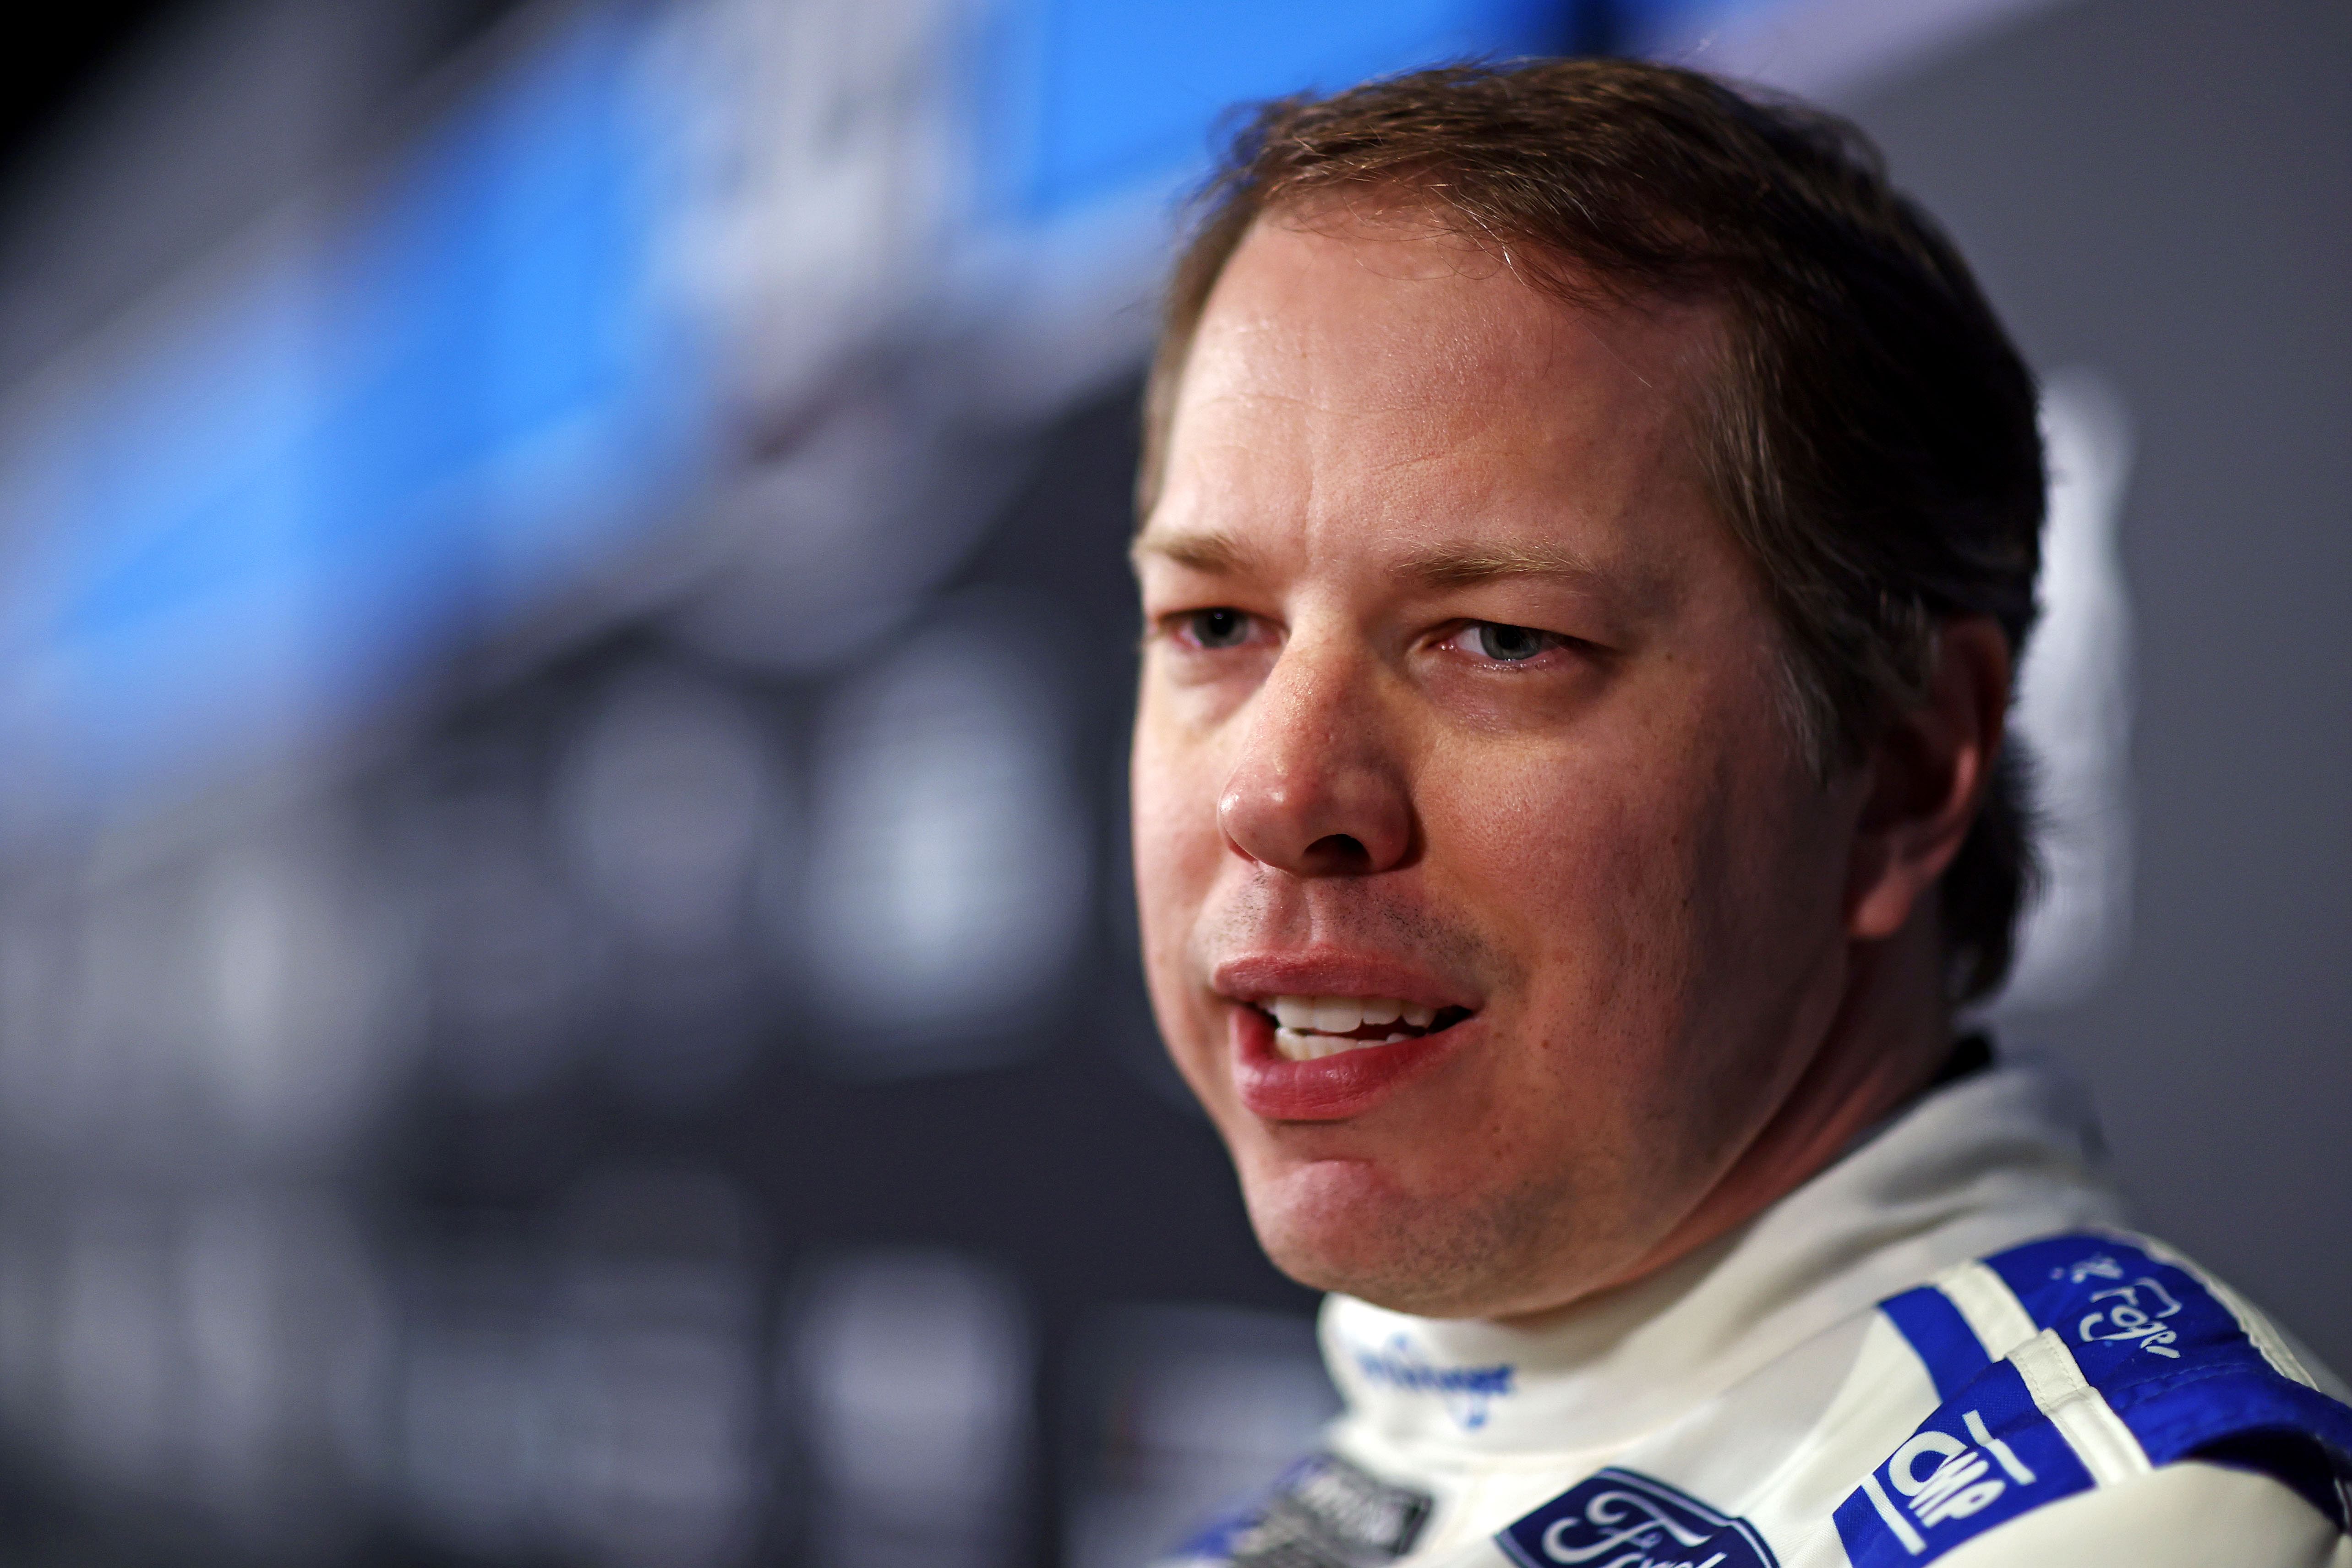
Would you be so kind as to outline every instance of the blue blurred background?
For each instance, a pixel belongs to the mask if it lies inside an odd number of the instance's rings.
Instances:
[[[1138,383],[1178,207],[1229,104],[1445,59],[1574,51],[1648,54],[1816,95],[1858,116],[1973,258],[2042,374],[2054,471],[2046,628],[2027,668],[2021,723],[2042,762],[2053,879],[1997,1019],[2011,1047],[2054,1049],[2092,1081],[2144,1217],[2262,1299],[2339,1369],[2352,1363],[2352,618],[2351,11],[2319,0],[182,0],[94,6],[13,53],[0,169],[0,1563],[811,1564],[813,1568],[1114,1568],[1143,1563],[1198,1514],[1270,1473],[1331,1410],[1301,1292],[1258,1258],[1213,1138],[1160,1059],[1137,977],[1121,810],[1134,609],[1123,566]]]

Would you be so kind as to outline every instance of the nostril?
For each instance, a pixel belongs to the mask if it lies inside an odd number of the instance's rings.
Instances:
[[[1326,836],[1315,841],[1307,847],[1307,859],[1314,871],[1323,874],[1345,874],[1368,872],[1371,866],[1371,855],[1362,842],[1352,836],[1336,834]]]
[[[1304,761],[1281,748],[1269,748],[1266,757],[1247,759],[1228,780],[1216,803],[1217,823],[1224,841],[1241,858],[1291,876],[1351,879],[1380,875],[1407,863],[1416,849],[1412,809],[1405,782],[1381,766],[1349,761],[1328,750]]]

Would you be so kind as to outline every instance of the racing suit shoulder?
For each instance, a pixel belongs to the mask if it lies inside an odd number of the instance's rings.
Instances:
[[[2052,1563],[2123,1563],[2137,1568],[2206,1568],[2221,1563],[2251,1568],[2352,1568],[2352,1536],[2269,1477],[2196,1459],[2170,1464],[2117,1485],[2086,1490],[2041,1508],[1963,1544],[1945,1557],[1939,1568],[2040,1568]]]
[[[1833,1522],[1848,1560],[1857,1565],[1927,1563],[1950,1552],[1956,1563],[2026,1563],[2041,1538],[2105,1541],[2097,1556],[2158,1563],[2212,1560],[2179,1552],[2193,1532],[2162,1523],[2208,1504],[2223,1519],[2260,1518],[2273,1544],[2259,1552],[2228,1551],[2229,1562],[2327,1562],[2352,1512],[2352,1411],[2328,1394],[2266,1320],[2196,1266],[2144,1237],[2085,1231],[2046,1237],[1956,1268],[1880,1305],[1933,1381],[1940,1404],[1836,1507]]]
[[[2352,1412],[2268,1321],[2194,1265],[2146,1237],[2108,1230],[2065,1230],[1944,1267],[1923,1285],[1861,1298],[1846,1316],[1663,1421],[1612,1436],[1598,1401],[1540,1362],[1551,1341],[1382,1317],[1372,1327],[1396,1337],[1381,1377],[1358,1379],[1357,1407],[1265,1498],[1194,1538],[1176,1556],[1197,1568],[1904,1568],[1948,1560],[1958,1568],[2084,1561],[2153,1568],[2243,1563],[2253,1568],[2352,1568],[2344,1530],[2352,1469]],[[1652,1353],[1637,1363],[1669,1378],[1677,1368]],[[1716,1321],[1745,1334],[1753,1320],[1725,1311]],[[1481,1405],[1462,1395],[1492,1381]]]

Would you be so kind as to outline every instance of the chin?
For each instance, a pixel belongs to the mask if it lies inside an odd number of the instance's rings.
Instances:
[[[1450,1196],[1441,1201],[1402,1193],[1362,1161],[1327,1160],[1244,1180],[1244,1196],[1259,1243],[1278,1269],[1303,1286],[1354,1297],[1393,1310],[1431,1318],[1486,1317],[1514,1311],[1531,1294],[1543,1294],[1538,1277],[1556,1271],[1531,1266],[1543,1250],[1529,1245],[1537,1226],[1511,1203]]]

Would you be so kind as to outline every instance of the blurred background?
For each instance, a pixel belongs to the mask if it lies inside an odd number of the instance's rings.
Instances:
[[[1139,377],[1177,206],[1228,103],[1470,55],[1641,53],[1792,87],[1855,113],[1960,240],[2043,375],[2054,471],[2047,628],[2026,672],[2022,724],[2042,754],[2054,875],[2000,1022],[2091,1079],[2143,1217],[2260,1298],[2339,1368],[2352,1365],[2352,10],[2325,0],[186,0],[60,7],[9,47],[0,147],[0,1563],[1129,1568],[1297,1449],[1334,1402],[1311,1352],[1311,1300],[1259,1258],[1215,1142],[1160,1059],[1137,978],[1121,809],[1135,612],[1123,563]]]

